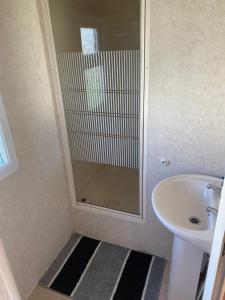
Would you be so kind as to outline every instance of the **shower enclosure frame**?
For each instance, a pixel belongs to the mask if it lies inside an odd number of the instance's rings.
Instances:
[[[73,171],[67,131],[62,97],[55,48],[48,0],[36,0],[42,32],[50,82],[57,122],[58,130],[61,140],[62,147],[64,154],[67,175],[72,206],[75,209],[79,209],[111,216],[123,219],[142,223],[146,222],[147,190],[147,148],[148,142],[147,137],[148,115],[149,89],[150,79],[149,81],[150,57],[150,0],[140,0],[141,6],[141,24],[140,28],[141,34],[140,48],[141,54],[141,96],[140,119],[140,157],[139,180],[139,213],[138,215],[85,203],[81,203],[76,200],[76,195]]]

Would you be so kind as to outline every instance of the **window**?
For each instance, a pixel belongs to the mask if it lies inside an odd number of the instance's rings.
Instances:
[[[103,77],[104,75],[102,66],[97,66],[97,67],[86,69],[84,75],[85,73],[86,92],[88,104],[88,110],[91,111],[96,109],[97,108],[102,106],[105,100],[104,90],[103,81],[104,81]]]
[[[0,130],[0,171],[7,167],[7,166],[9,163],[9,159],[7,151],[7,149],[3,134],[2,129],[1,127]]]
[[[4,178],[13,172],[18,169],[18,164],[14,147],[9,127],[4,107],[1,95],[0,96],[0,180]]]
[[[83,54],[91,54],[95,53],[99,50],[98,43],[98,33],[96,28],[80,28],[81,39],[81,43],[82,49]]]

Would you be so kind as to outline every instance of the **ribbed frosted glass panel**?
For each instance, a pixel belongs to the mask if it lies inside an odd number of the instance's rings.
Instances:
[[[64,106],[71,150],[71,154],[73,159],[125,167],[139,168],[139,126],[140,104],[140,51],[136,50],[129,50],[125,51],[104,51],[93,54],[85,55],[79,52],[67,53],[58,53],[58,62]]]

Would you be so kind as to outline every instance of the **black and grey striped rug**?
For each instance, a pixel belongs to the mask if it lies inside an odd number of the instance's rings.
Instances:
[[[158,300],[158,298],[164,271],[166,260],[159,257],[135,251],[129,249],[75,234],[74,233],[68,242],[40,281],[40,285],[44,286],[71,297],[72,299],[81,300]]]

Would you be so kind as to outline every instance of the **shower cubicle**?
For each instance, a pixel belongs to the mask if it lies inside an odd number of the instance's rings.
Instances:
[[[49,0],[51,17],[64,110],[77,195],[77,200],[85,204],[102,206],[135,214],[139,214],[139,182],[140,106],[141,93],[140,82],[141,70],[140,39],[140,0],[118,0],[114,1],[104,0]]]

